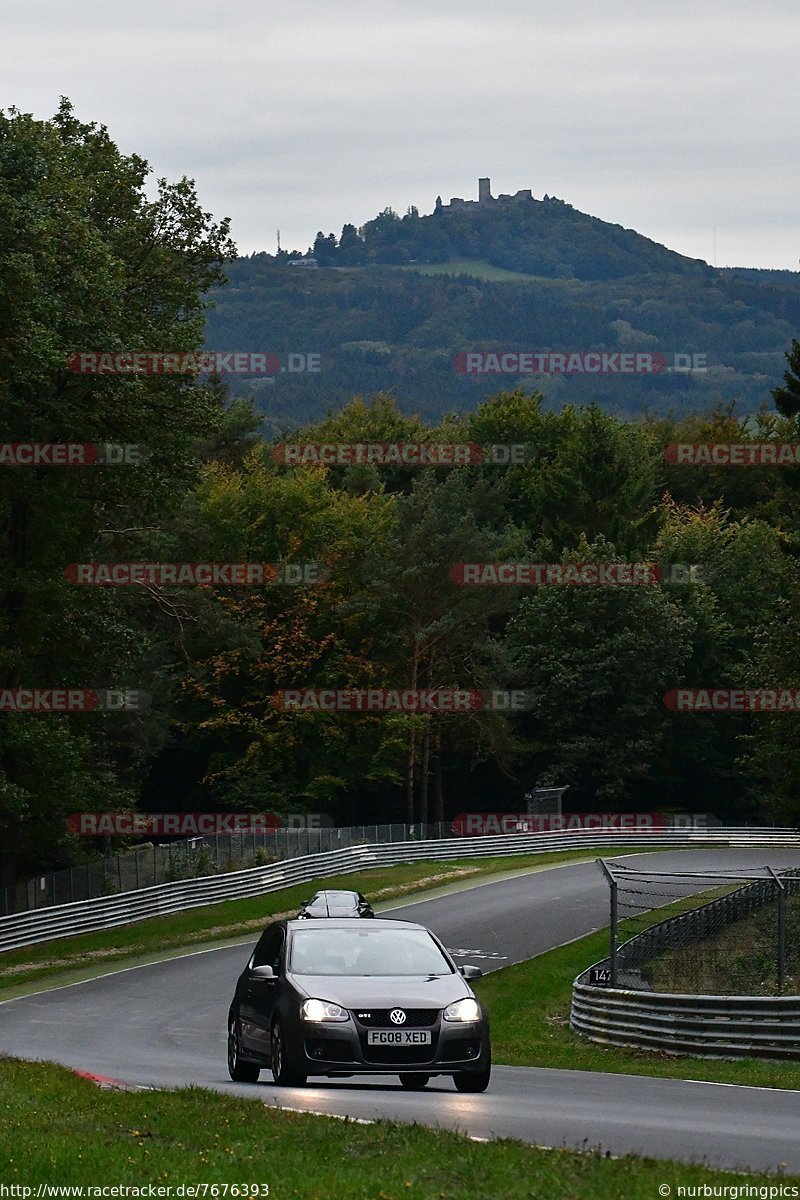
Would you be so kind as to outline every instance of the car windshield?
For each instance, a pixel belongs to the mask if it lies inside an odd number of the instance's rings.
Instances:
[[[366,930],[332,929],[328,927],[320,930],[296,930],[292,939],[290,970],[298,974],[311,975],[360,976],[439,975],[452,974],[453,970],[428,932],[423,930],[388,929]]]
[[[328,892],[316,896],[311,903],[315,906],[320,906],[326,904],[334,905],[338,907],[346,906],[353,907],[357,904],[357,898],[352,893],[340,892]]]

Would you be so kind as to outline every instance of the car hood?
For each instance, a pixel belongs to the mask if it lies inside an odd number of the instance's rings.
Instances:
[[[441,1008],[463,997],[472,996],[472,991],[462,976],[456,973],[445,976],[346,976],[293,974],[292,978],[298,988],[307,995],[327,1000],[349,1009],[371,1007],[379,1008],[405,1007],[410,1008]]]

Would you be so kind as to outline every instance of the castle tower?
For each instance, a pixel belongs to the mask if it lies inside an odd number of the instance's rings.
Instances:
[[[490,178],[486,177],[487,178],[479,178],[479,204],[491,203],[492,199],[490,183]]]

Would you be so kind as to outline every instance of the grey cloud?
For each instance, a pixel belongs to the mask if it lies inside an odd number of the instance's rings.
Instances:
[[[239,0],[143,0],[134,8],[97,0],[26,0],[25,6],[2,4],[5,58],[0,107],[14,104],[41,117],[51,116],[61,92],[71,96],[82,118],[102,121],[123,148],[146,156],[158,175],[195,177],[203,204],[218,216],[229,214],[241,249],[273,248],[276,227],[285,245],[305,249],[319,228],[338,233],[346,220],[361,223],[389,204],[401,212],[411,203],[429,212],[436,194],[473,196],[478,174],[490,174],[496,192],[532,186],[535,195],[555,194],[598,216],[637,228],[685,253],[710,253],[712,225],[741,265],[797,266],[798,246],[793,153],[800,26],[793,1],[765,0],[757,8],[744,0],[671,0],[669,6],[644,6],[640,0],[498,0],[494,5],[462,0],[299,0],[290,7]]]

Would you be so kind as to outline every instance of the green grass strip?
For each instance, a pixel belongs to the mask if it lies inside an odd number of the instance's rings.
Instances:
[[[363,1124],[268,1108],[257,1102],[198,1089],[163,1092],[105,1091],[57,1066],[0,1059],[0,1177],[6,1185],[160,1186],[176,1188],[191,1184],[268,1184],[270,1200],[517,1200],[534,1197],[544,1200],[608,1200],[658,1197],[660,1185],[668,1185],[674,1198],[679,1185],[733,1186],[738,1180],[769,1185],[769,1176],[734,1174],[700,1167],[628,1156],[612,1160],[599,1151],[585,1154],[556,1150],[540,1150],[515,1141],[476,1142],[458,1134],[390,1122]],[[781,1176],[784,1187],[793,1179]]]

